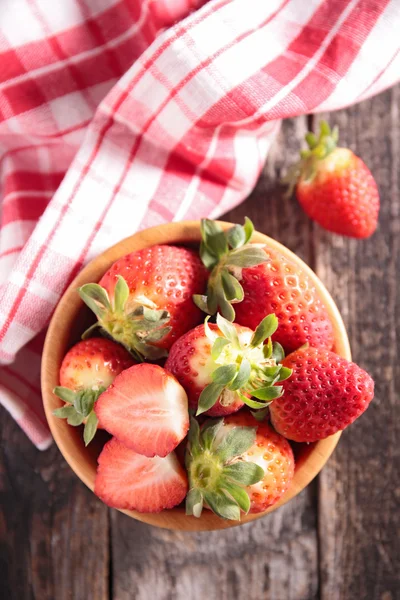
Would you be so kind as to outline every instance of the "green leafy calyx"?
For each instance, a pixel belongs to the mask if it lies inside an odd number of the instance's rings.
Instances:
[[[287,195],[290,196],[293,192],[295,186],[300,178],[309,183],[316,175],[319,162],[327,157],[334,151],[337,146],[338,138],[338,128],[336,125],[332,130],[326,121],[320,121],[320,131],[318,136],[312,132],[308,132],[305,137],[308,147],[300,152],[301,159],[291,167],[282,182],[288,186],[288,190]]]
[[[98,420],[94,410],[94,404],[105,388],[101,387],[97,389],[88,389],[75,392],[65,387],[58,386],[54,388],[53,393],[65,402],[66,404],[62,407],[53,411],[54,415],[60,418],[67,419],[68,424],[74,426],[78,426],[85,422],[84,431],[84,439],[86,447],[91,442],[97,430]]]
[[[250,499],[245,488],[261,480],[264,475],[263,469],[256,464],[245,460],[243,456],[255,443],[256,435],[256,427],[225,426],[223,419],[214,420],[210,419],[200,429],[196,420],[192,417],[185,460],[189,479],[189,492],[186,499],[186,514],[200,517],[204,504],[220,517],[231,520],[240,520],[241,512],[248,513],[250,506]]]
[[[271,337],[278,327],[278,320],[274,314],[269,315],[263,319],[249,340],[247,334],[239,336],[236,326],[217,313],[216,323],[219,330],[212,329],[208,324],[209,316],[205,320],[205,333],[211,344],[211,357],[216,365],[211,375],[213,381],[203,389],[199,399],[197,415],[207,411],[219,400],[223,404],[232,404],[238,397],[249,407],[256,410],[265,408],[275,399],[281,396],[283,392],[283,387],[276,384],[290,377],[292,371],[280,364],[285,355],[282,348],[279,344],[271,342]]]
[[[240,282],[242,269],[258,265],[268,260],[263,249],[254,244],[249,243],[251,239],[254,229],[252,222],[246,217],[243,226],[235,225],[225,233],[216,222],[208,219],[201,219],[201,231],[202,241],[200,245],[200,256],[206,268],[211,271],[208,283],[206,295],[194,295],[193,300],[200,309],[210,315],[216,314],[218,310],[228,321],[233,321],[235,317],[235,312],[232,304],[243,301],[244,292]]]
[[[84,334],[83,338],[87,337],[95,327],[101,327],[104,332],[112,338],[123,345],[140,361],[144,359],[155,360],[167,356],[166,351],[153,345],[165,337],[172,330],[167,324],[171,318],[167,310],[158,310],[147,298],[142,298],[141,302],[129,303],[129,288],[123,276],[119,276],[115,287],[113,299],[111,301],[106,290],[98,284],[92,283],[84,285],[78,289],[80,297],[95,314],[98,320],[96,324],[88,329]]]

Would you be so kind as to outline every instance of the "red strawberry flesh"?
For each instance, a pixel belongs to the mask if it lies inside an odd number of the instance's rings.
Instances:
[[[186,474],[173,453],[164,458],[159,457],[149,458],[129,449],[115,438],[106,443],[98,459],[98,466],[94,491],[97,496],[110,507],[147,513],[155,513],[172,508],[184,500],[188,487]]]
[[[183,388],[174,377],[160,366],[146,363],[142,363],[126,370],[117,377],[112,385],[100,396],[95,405],[95,411],[101,426],[127,446],[139,453],[151,457],[156,455],[163,457],[175,449],[185,436],[189,427],[188,407],[187,396]]]

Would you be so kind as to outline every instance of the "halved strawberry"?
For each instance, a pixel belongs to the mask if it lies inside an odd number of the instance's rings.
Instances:
[[[149,457],[158,456],[164,457],[177,447],[185,436],[189,427],[188,404],[186,392],[174,377],[158,365],[143,363],[125,370],[117,377],[114,382],[100,397],[95,406],[95,411],[101,426],[127,446],[139,453]]]
[[[91,338],[80,342],[73,346],[64,357],[60,370],[60,385],[53,390],[54,394],[64,401],[66,405],[54,411],[54,415],[60,418],[65,418],[70,425],[77,426],[84,423],[84,440],[86,445],[94,438],[98,425],[98,421],[93,409],[94,404],[100,395],[114,380],[118,374],[134,364],[134,360],[127,350],[120,345],[110,340],[103,338]]]
[[[182,502],[186,495],[188,486],[186,473],[179,463],[174,452],[163,458],[159,457],[149,458],[129,449],[115,438],[106,443],[98,459],[98,466],[94,491],[97,496],[110,507],[153,513],[176,506]]]

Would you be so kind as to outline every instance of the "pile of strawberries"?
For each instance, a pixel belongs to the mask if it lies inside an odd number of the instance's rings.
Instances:
[[[60,371],[60,385],[53,392],[66,403],[54,413],[72,425],[84,425],[83,436],[87,445],[100,427],[111,434],[98,459],[95,493],[109,506],[146,512],[156,512],[173,507],[186,500],[186,513],[199,517],[205,507],[225,519],[239,520],[242,513],[261,512],[278,501],[291,485],[295,467],[291,442],[315,442],[343,429],[364,412],[373,396],[374,382],[364,370],[334,353],[334,331],[327,310],[307,274],[273,247],[251,243],[253,224],[246,218],[244,226],[236,225],[224,233],[215,221],[202,220],[200,253],[185,247],[157,245],[134,252],[116,261],[99,282],[88,284],[79,289],[80,296],[96,315],[97,321],[65,356]]]

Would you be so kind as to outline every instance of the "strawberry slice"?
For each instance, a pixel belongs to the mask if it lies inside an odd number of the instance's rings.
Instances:
[[[186,392],[173,375],[158,365],[143,363],[127,369],[117,376],[114,382],[99,398],[95,406],[95,411],[101,425],[105,429],[134,451],[149,457],[157,456],[164,457],[177,447],[185,436],[189,428],[188,403]]]
[[[106,443],[98,459],[98,466],[94,491],[97,496],[110,507],[155,513],[165,509],[171,508],[181,503],[186,495],[188,487],[187,477],[174,452],[163,458],[159,457],[149,458],[140,454],[128,448],[115,438]]]

